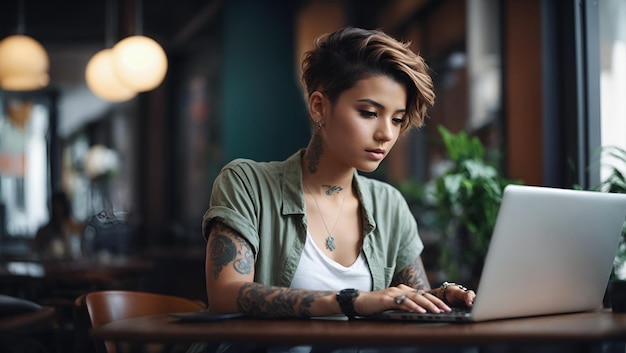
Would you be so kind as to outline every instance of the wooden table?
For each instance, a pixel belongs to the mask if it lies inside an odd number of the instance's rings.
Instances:
[[[100,260],[95,261],[89,259],[65,261],[50,261],[42,262],[44,273],[44,277],[49,280],[73,282],[105,283],[127,278],[133,278],[152,269],[154,265],[152,262],[138,258],[119,258],[106,261]]]
[[[262,344],[323,344],[343,346],[382,346],[449,345],[482,345],[502,343],[570,343],[574,342],[591,343],[626,341],[626,314],[614,314],[609,311],[592,312],[484,322],[467,324],[419,323],[357,320],[349,321],[325,320],[271,320],[239,319],[227,321],[207,323],[181,322],[167,315],[148,316],[111,322],[90,331],[91,338],[115,341],[176,343],[205,342],[252,342]]]
[[[0,340],[7,338],[12,338],[18,335],[30,334],[46,328],[51,328],[54,320],[55,308],[43,306],[41,310],[20,314],[12,315],[0,318]]]
[[[97,290],[120,281],[133,280],[152,269],[155,265],[150,261],[138,258],[120,258],[104,261],[95,259],[63,260],[18,260],[0,261],[0,284],[7,289],[24,295],[14,295],[29,297],[34,290],[32,287],[40,287],[45,286],[55,288],[68,284],[74,287],[80,286],[88,290]]]

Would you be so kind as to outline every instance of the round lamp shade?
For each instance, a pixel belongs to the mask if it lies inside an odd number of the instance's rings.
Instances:
[[[48,71],[49,65],[48,54],[42,45],[34,39],[28,36],[22,35],[15,35],[4,38],[0,43],[0,85],[4,90],[19,91],[24,91],[40,89],[48,85],[49,81]]]
[[[113,48],[113,64],[118,78],[123,84],[132,89],[139,92],[149,91],[160,85],[164,78],[167,71],[167,58],[165,53],[161,46],[154,40],[145,36],[135,35],[126,38],[118,42]]]
[[[89,61],[86,67],[85,76],[87,84],[90,89],[95,95],[104,100],[112,102],[120,102],[128,100],[132,98],[136,95],[135,91],[122,84],[117,78],[114,72],[112,54],[112,49],[105,49],[96,53]]]

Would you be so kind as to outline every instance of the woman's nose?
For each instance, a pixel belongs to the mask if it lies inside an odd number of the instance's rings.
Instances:
[[[375,139],[381,141],[389,141],[393,139],[394,132],[392,123],[390,121],[386,121],[386,119],[380,119],[380,123],[378,124],[375,136]]]

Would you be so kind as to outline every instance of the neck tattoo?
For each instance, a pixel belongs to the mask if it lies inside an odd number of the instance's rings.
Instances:
[[[344,189],[340,186],[337,186],[325,184],[323,184],[322,187],[326,188],[325,194],[328,195],[332,195],[334,191],[338,193]]]
[[[336,247],[332,233],[341,215],[341,214],[347,194],[343,197],[337,216],[333,225],[331,229],[329,229],[324,218],[322,214],[316,198],[314,194],[310,191],[306,183],[303,182],[304,186],[308,193],[312,196],[318,212],[328,235],[325,240],[325,246],[330,252],[335,251]],[[322,186],[327,188],[326,194],[330,195],[334,192],[339,192],[344,189],[338,186],[322,185]]]

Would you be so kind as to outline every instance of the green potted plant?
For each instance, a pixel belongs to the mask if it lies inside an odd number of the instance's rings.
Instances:
[[[488,160],[483,144],[477,137],[470,137],[464,130],[454,135],[444,127],[438,126],[449,162],[449,168],[434,180],[430,188],[426,188],[425,195],[427,202],[431,204],[434,210],[435,219],[441,235],[439,242],[440,264],[448,279],[466,282],[473,287],[477,284],[494,227],[504,188],[507,184],[518,183],[502,176],[492,161]]]
[[[601,154],[612,161],[612,163],[603,163],[600,167],[608,168],[609,172],[608,176],[600,184],[593,189],[597,191],[615,193],[622,193],[626,194],[626,150],[617,146],[605,146],[601,148]],[[622,233],[621,241],[618,246],[618,251],[615,260],[613,270],[611,276],[611,280],[626,280],[626,221]]]
[[[625,221],[614,262],[607,291],[605,295],[604,305],[607,307],[613,307],[613,311],[626,311],[626,272],[626,223]],[[608,168],[608,176],[601,181],[599,185],[590,190],[597,191],[615,193],[626,193],[626,150],[617,146],[604,146],[600,148],[600,156],[604,157],[610,161],[601,163],[600,168]],[[618,297],[623,299],[616,300]]]

